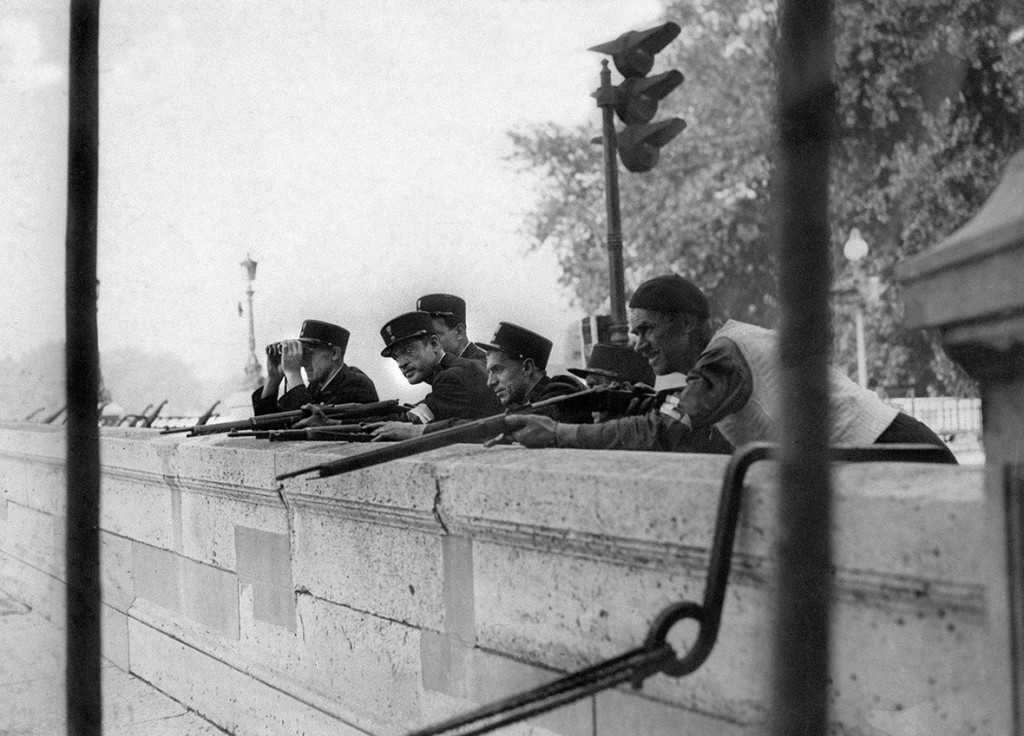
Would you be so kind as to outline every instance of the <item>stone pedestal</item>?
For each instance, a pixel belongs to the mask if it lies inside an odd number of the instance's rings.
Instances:
[[[979,382],[982,399],[984,444],[986,453],[985,506],[986,541],[985,578],[990,638],[987,658],[991,665],[988,688],[992,717],[990,734],[1024,734],[1024,475],[1024,150],[1012,157],[996,190],[972,220],[928,251],[900,265],[896,273],[904,288],[907,326],[939,329],[945,351]]]

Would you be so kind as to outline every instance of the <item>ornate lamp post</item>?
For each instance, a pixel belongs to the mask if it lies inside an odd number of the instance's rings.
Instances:
[[[858,384],[863,388],[867,388],[867,375],[864,318],[864,309],[860,267],[858,262],[868,254],[868,244],[862,236],[858,228],[853,228],[843,248],[844,256],[854,265],[855,275],[855,284],[858,292],[855,301],[855,322]]]
[[[251,260],[251,256],[247,252],[247,257],[240,265],[246,269],[248,283],[247,294],[249,321],[248,341],[249,345],[249,356],[245,368],[244,386],[248,389],[254,389],[260,386],[262,382],[262,369],[255,351],[255,339],[253,305],[253,282],[256,276],[257,261]]]

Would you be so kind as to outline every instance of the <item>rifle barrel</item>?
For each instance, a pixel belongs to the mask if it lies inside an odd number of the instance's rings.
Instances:
[[[310,412],[301,409],[255,416],[247,419],[192,426],[188,428],[192,436],[200,436],[238,430],[261,430],[282,429],[299,420],[310,416]],[[375,416],[400,413],[405,410],[396,399],[363,404],[357,403],[326,405],[319,407],[327,417],[340,417],[356,419]]]

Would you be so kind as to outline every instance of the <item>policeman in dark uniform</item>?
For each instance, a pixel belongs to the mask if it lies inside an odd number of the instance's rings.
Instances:
[[[595,423],[602,422],[628,414],[639,412],[647,400],[653,400],[656,376],[648,361],[636,353],[631,347],[599,343],[593,346],[586,368],[568,368],[569,373],[584,379],[588,388],[608,386],[621,390],[634,391],[635,397],[631,403],[616,411],[596,411],[591,414]]]
[[[477,343],[480,347],[487,351],[487,383],[507,409],[515,409],[527,403],[535,403],[557,397],[579,392],[585,387],[573,377],[563,375],[547,376],[546,368],[552,347],[552,342],[538,333],[508,322],[500,322],[490,343]],[[590,413],[576,408],[552,407],[548,414],[560,421],[579,423],[590,423]]]
[[[629,347],[598,343],[593,346],[586,368],[568,368],[569,373],[584,379],[589,388],[604,385],[614,385],[626,388],[641,386],[650,387],[652,394],[656,376],[648,361]]]
[[[302,325],[299,338],[286,340],[267,346],[267,382],[252,393],[253,410],[256,415],[295,410],[307,404],[369,403],[379,401],[374,382],[358,368],[345,364],[344,357],[350,333],[338,325],[316,320],[305,320]],[[277,398],[282,381],[286,387],[283,396]],[[304,384],[300,368],[305,370],[309,385]]]
[[[400,315],[385,324],[381,331],[385,346],[381,356],[393,358],[410,384],[428,383],[432,391],[406,415],[406,422],[385,422],[374,430],[376,439],[404,439],[421,435],[426,424],[453,419],[477,419],[501,413],[503,407],[488,386],[485,371],[478,362],[450,355],[442,347],[430,312],[415,311]]]
[[[454,356],[477,361],[483,366],[486,362],[486,352],[469,340],[466,325],[466,304],[464,299],[451,294],[438,293],[421,296],[417,301],[416,310],[430,313],[441,344],[445,351]]]

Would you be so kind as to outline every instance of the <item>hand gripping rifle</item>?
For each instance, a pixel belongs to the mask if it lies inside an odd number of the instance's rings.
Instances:
[[[237,430],[269,430],[286,428],[295,422],[310,416],[312,412],[304,409],[260,415],[246,419],[216,423],[198,424],[190,427],[170,428],[163,430],[162,434],[181,432],[189,432],[189,436],[198,436],[229,432]],[[334,418],[358,420],[372,417],[377,418],[393,417],[404,413],[409,408],[399,404],[396,399],[371,403],[352,403],[332,405],[325,405],[318,407],[327,417]]]
[[[275,477],[278,481],[315,471],[323,478],[384,463],[457,443],[477,443],[503,435],[505,416],[513,414],[551,414],[560,407],[587,408],[591,411],[613,411],[622,412],[639,397],[636,392],[601,386],[529,404],[501,413],[391,444],[385,444],[361,453],[322,464],[284,473]]]

